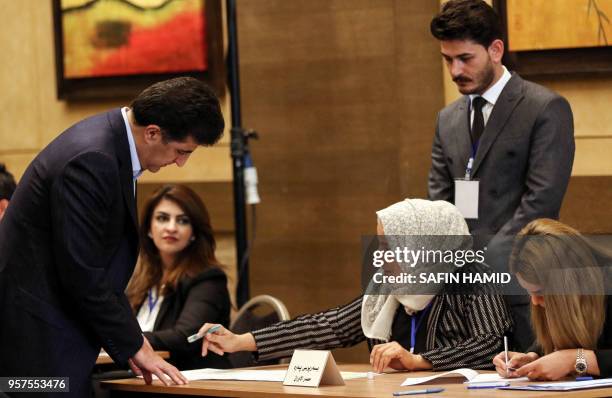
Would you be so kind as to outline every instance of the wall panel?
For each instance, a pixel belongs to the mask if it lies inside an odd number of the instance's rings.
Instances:
[[[432,40],[422,40],[437,1],[286,1],[242,0],[238,8],[244,126],[260,131],[261,139],[251,144],[258,169],[262,202],[258,209],[258,232],[251,263],[251,294],[269,293],[282,298],[293,315],[325,309],[345,303],[360,294],[361,235],[375,233],[376,211],[408,195],[424,194],[435,113],[443,102],[437,50]],[[354,349],[335,353],[340,360],[368,361],[366,347],[362,345]]]

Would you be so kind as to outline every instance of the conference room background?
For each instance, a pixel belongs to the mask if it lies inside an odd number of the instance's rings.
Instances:
[[[292,315],[320,310],[346,302],[360,294],[361,236],[375,233],[375,211],[406,197],[425,197],[436,112],[459,96],[443,65],[438,42],[429,34],[429,22],[439,8],[440,0],[238,0],[238,18],[243,126],[256,129],[262,137],[250,146],[259,175],[259,192],[263,202],[258,206],[257,238],[250,257],[251,295],[269,293],[284,301]],[[0,85],[3,115],[0,119],[0,159],[19,179],[30,160],[60,131],[88,115],[126,104],[124,100],[75,102],[59,101],[56,94],[51,0],[0,0],[0,47],[2,54]],[[585,74],[529,78],[558,92],[570,101],[575,117],[576,157],[560,220],[586,233],[612,233],[612,111],[612,76]],[[219,238],[220,260],[227,265],[232,293],[234,280],[233,206],[228,130],[219,146],[198,150],[185,168],[170,167],[156,174],[145,174],[139,181],[139,203],[163,182],[184,182],[196,190],[206,202]],[[362,362],[367,360],[365,344],[333,354],[340,361]],[[229,101],[227,93],[222,96],[225,116],[229,121]]]

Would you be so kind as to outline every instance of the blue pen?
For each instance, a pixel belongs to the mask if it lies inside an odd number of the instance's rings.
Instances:
[[[494,382],[486,383],[488,382],[477,383],[471,384],[467,386],[467,389],[491,389],[510,386],[510,382],[505,382],[501,381],[499,382]]]
[[[593,377],[591,376],[579,376],[581,377],[577,377],[576,376],[575,381],[586,381],[593,380]]]
[[[445,388],[429,388],[431,389],[416,390],[412,390],[393,392],[393,396],[400,396],[411,395],[426,394],[443,392]]]
[[[197,333],[188,337],[187,340],[190,343],[197,341],[202,338],[206,335],[212,333],[213,333],[218,330],[221,326],[222,325],[215,325],[209,329],[202,335],[201,335]]]

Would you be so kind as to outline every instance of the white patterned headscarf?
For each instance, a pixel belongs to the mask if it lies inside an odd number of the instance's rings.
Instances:
[[[435,245],[441,250],[462,248],[467,249],[466,245],[471,245],[471,239],[468,243],[469,230],[463,217],[455,206],[445,201],[432,201],[420,199],[406,199],[377,212],[378,218],[383,228],[386,240],[391,248],[411,247],[416,248],[432,246],[432,236],[443,236],[435,239]],[[428,286],[427,294],[420,294],[412,285],[405,285],[402,289],[391,294],[370,294],[364,295],[361,314],[362,328],[366,337],[385,341],[390,339],[392,323],[398,307],[401,304],[409,315],[424,309],[432,300],[437,292],[432,290],[443,288],[441,283],[436,286]],[[453,264],[440,263],[427,266],[435,268],[431,272],[448,272],[455,268]],[[411,271],[404,268],[400,265],[403,271]]]

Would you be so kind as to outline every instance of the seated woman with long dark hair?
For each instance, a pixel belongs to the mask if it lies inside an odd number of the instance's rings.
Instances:
[[[127,295],[146,338],[155,350],[169,351],[171,362],[181,370],[205,367],[229,367],[229,363],[225,358],[215,355],[204,359],[199,355],[200,343],[187,343],[187,337],[197,332],[203,322],[212,322],[229,325],[230,304],[226,276],[220,268],[215,253],[216,244],[207,209],[196,193],[183,185],[168,185],[157,190],[147,201],[142,214],[140,227],[141,257],[127,289]]]
[[[588,375],[606,377],[612,376],[612,306],[607,292],[609,285],[607,270],[610,264],[610,254],[588,241],[576,230],[557,221],[546,219],[538,219],[528,224],[519,234],[515,242],[510,260],[510,271],[516,275],[519,282],[531,295],[531,312],[532,324],[536,337],[536,342],[527,353],[510,352],[507,367],[503,351],[492,360],[499,374],[510,377],[526,376],[538,380],[556,380],[569,376]]]
[[[205,336],[202,355],[210,355],[210,351],[220,355],[238,351],[252,351],[258,361],[291,356],[295,349],[329,349],[352,346],[367,340],[371,349],[370,361],[375,371],[381,372],[388,367],[407,370],[450,369],[461,367],[484,368],[492,367],[491,358],[503,345],[503,336],[511,327],[511,319],[502,298],[481,284],[469,284],[468,291],[454,292],[454,287],[437,284],[427,291],[412,291],[413,287],[402,284],[386,293],[370,291],[345,305],[314,314],[305,315],[248,333],[237,335],[223,328]],[[448,202],[413,199],[402,201],[378,212],[378,235],[384,235],[388,242],[401,241],[417,251],[433,239],[439,251],[454,250],[471,247],[471,240],[466,223],[458,209]],[[436,264],[427,265],[434,272],[460,273],[477,269],[483,265],[471,264],[459,269],[455,264]],[[207,323],[199,331],[203,335],[212,327],[213,323]],[[398,264],[390,264],[392,268]]]

